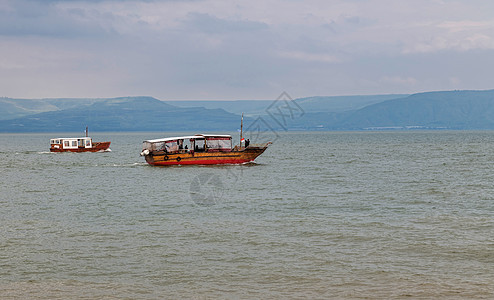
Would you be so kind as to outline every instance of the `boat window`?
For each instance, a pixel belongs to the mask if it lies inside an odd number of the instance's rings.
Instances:
[[[204,151],[205,149],[205,140],[203,139],[195,139],[195,147],[194,151],[199,152]]]
[[[55,144],[60,144],[60,140],[55,140]]]
[[[208,149],[227,150],[231,150],[232,144],[231,139],[229,138],[208,138],[207,141],[207,145]]]
[[[165,145],[167,153],[168,152],[174,152],[179,150],[179,146],[177,142],[177,140],[173,140],[175,141],[167,141]]]
[[[189,140],[190,141],[184,140],[184,144],[183,147],[187,152],[190,149],[192,149],[192,142],[193,141]]]
[[[157,151],[161,151],[165,150],[165,142],[158,142],[153,144],[152,149]]]
[[[88,140],[86,140],[86,147],[90,147],[91,146],[91,142],[88,138]]]
[[[70,145],[69,141],[64,141],[64,145],[65,147],[69,147]]]
[[[52,144],[55,144],[55,140],[50,140],[51,145]]]
[[[77,147],[77,141],[73,140],[75,141],[72,141],[72,147]]]
[[[143,142],[143,150],[151,150],[149,151],[153,150],[152,148],[153,144],[149,142],[145,142],[147,141]]]

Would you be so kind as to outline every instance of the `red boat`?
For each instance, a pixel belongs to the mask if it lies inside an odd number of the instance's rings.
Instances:
[[[111,143],[110,141],[104,142],[93,142],[92,138],[88,137],[88,132],[86,126],[86,136],[78,138],[59,138],[51,139],[50,142],[51,145],[50,150],[52,152],[92,152],[107,151],[111,151],[109,148]]]
[[[247,144],[236,146],[232,148],[232,137],[228,135],[197,134],[193,136],[174,137],[144,141],[141,156],[145,157],[147,163],[157,166],[176,165],[200,165],[223,164],[239,164],[253,161],[266,150],[270,142],[261,144]]]
[[[227,164],[240,164],[254,161],[260,155],[267,149],[271,142],[259,144],[250,144],[250,141],[243,138],[243,113],[242,116],[240,130],[240,145],[232,146],[232,137],[227,135],[198,134],[191,136],[174,137],[150,140],[143,141],[143,149],[140,155],[145,157],[146,162],[151,165],[157,166],[178,165],[204,165]]]

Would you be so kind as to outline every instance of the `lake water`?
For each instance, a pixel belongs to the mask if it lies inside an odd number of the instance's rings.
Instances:
[[[142,140],[166,136],[158,133],[92,133],[94,141],[112,140],[111,153],[49,153],[48,139],[72,134],[0,134],[0,299],[67,299],[72,298],[117,299],[318,298],[400,299],[405,298],[479,299],[494,297],[494,132],[309,132],[283,133],[254,164],[222,166],[150,167],[140,155]]]

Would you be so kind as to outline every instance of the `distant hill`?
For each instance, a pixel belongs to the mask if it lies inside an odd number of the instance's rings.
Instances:
[[[0,98],[0,111],[2,112],[0,115],[0,120],[10,119],[38,113],[46,111],[57,110],[58,108],[48,103],[36,100],[21,99]]]
[[[240,117],[220,109],[206,109],[201,107],[193,108],[180,108],[151,97],[125,97],[97,101],[72,108],[46,112],[14,119],[0,121],[0,132],[60,132],[79,131],[87,125],[94,131],[171,131],[194,130],[200,131],[213,130],[234,130],[238,128],[240,123]]]
[[[389,94],[385,95],[367,95],[345,96],[318,96],[294,99],[303,108],[305,112],[342,112],[359,109],[369,105],[392,99],[404,98],[410,95],[407,94]],[[274,100],[245,100],[223,101],[165,101],[166,103],[181,107],[203,107],[211,109],[221,108],[229,112],[237,114],[245,113],[246,116],[252,116],[267,115],[266,109],[275,101]]]
[[[421,128],[474,129],[494,129],[494,90],[487,91],[462,91],[432,92],[415,94],[405,98],[380,103],[369,106],[357,111],[337,125],[346,128],[391,127],[399,126],[404,127]]]
[[[266,114],[265,111],[268,106],[274,101],[271,100],[234,100],[230,101],[164,101],[167,103],[176,106],[186,108],[199,107],[203,107],[209,109],[217,109],[221,108],[228,112],[236,114],[240,114],[244,113],[244,115],[249,116],[256,116]]]
[[[287,117],[286,123],[283,127],[265,110],[274,102],[269,100],[215,101],[166,102],[150,97],[126,97],[106,99],[43,99],[37,100],[0,98],[0,107],[4,116],[0,123],[0,132],[50,132],[79,131],[87,125],[94,131],[231,131],[239,128],[240,113],[245,111],[244,128],[248,128],[259,116],[264,121],[259,124],[272,130],[379,130],[404,129],[494,129],[494,89],[484,91],[449,91],[421,93],[410,95],[388,95],[325,97],[313,97],[296,99],[296,103],[304,110],[304,114],[299,114],[294,117]]]
[[[4,97],[0,97],[0,110],[3,114],[0,114],[0,120],[12,119],[44,112],[61,110],[90,105],[97,102],[106,101],[104,98],[95,99],[85,98],[58,98],[48,99],[50,98],[42,99],[15,99]]]
[[[94,104],[109,101],[105,98],[55,98],[33,99],[16,99],[0,97],[0,120],[7,120],[45,112],[66,110],[74,108],[86,107]],[[341,112],[359,109],[366,106],[387,100],[401,98],[409,95],[394,95],[374,95],[352,96],[319,96],[296,99],[297,103],[303,107],[306,112]],[[242,112],[247,116],[256,117],[260,115],[267,115],[266,109],[272,104],[274,100],[232,100],[230,101],[163,101],[166,103],[175,106],[185,108],[197,108],[202,107],[208,109],[222,109],[228,112],[240,115]]]
[[[409,94],[388,94],[386,95],[366,95],[344,96],[319,96],[296,99],[296,102],[303,108],[305,112],[346,112],[360,109],[367,106],[385,101],[403,98],[409,96]]]
[[[340,113],[306,113],[302,118],[293,120],[292,126],[310,130],[314,129],[327,130],[357,130],[410,129],[494,129],[494,89],[484,91],[454,91],[432,92],[414,94],[404,98],[389,100],[370,105],[357,110]]]

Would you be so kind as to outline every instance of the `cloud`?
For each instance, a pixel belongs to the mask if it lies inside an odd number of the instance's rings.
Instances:
[[[460,35],[450,35],[446,34],[442,35],[435,35],[427,40],[423,40],[407,45],[403,51],[404,54],[425,53],[431,53],[443,51],[461,51],[461,52],[477,50],[494,50],[494,34],[487,34],[481,33],[470,32]]]
[[[20,0],[8,2],[10,5],[0,11],[0,36],[15,36],[19,37],[28,36],[33,36],[63,38],[89,37],[94,38],[106,37],[110,34],[113,34],[111,26],[103,26],[109,22],[102,22],[102,20],[107,20],[112,19],[112,15],[108,13],[101,14],[93,9],[91,13],[85,10],[80,9],[64,10],[54,5],[58,2],[43,2]]]
[[[321,53],[309,53],[293,51],[294,52],[280,52],[279,55],[284,58],[297,60],[309,62],[332,63],[338,63],[342,62],[342,59],[334,55]]]
[[[145,94],[167,99],[222,98],[262,98],[290,89],[302,96],[313,94],[342,94],[384,92],[410,92],[410,88],[472,88],[488,84],[488,70],[494,68],[494,23],[491,15],[494,10],[494,2],[460,0],[456,1],[324,0],[291,1],[277,0],[228,1],[214,0],[169,1],[105,0],[55,1],[5,0],[0,2],[0,76],[5,79],[0,82],[0,89],[6,96],[40,97],[67,96],[108,96]],[[462,69],[451,69],[451,56],[458,66],[462,61]],[[29,89],[22,87],[27,80],[33,84]]]
[[[418,80],[415,78],[411,77],[391,76],[383,76],[385,77],[381,77],[379,81],[382,83],[387,84],[391,84],[395,85],[395,84],[399,85],[408,86],[413,86],[417,84]]]
[[[494,28],[494,21],[480,21],[464,20],[462,21],[446,21],[441,23],[437,25],[437,27],[446,29],[451,32],[456,32],[476,30],[493,30]]]
[[[209,14],[201,13],[189,13],[187,17],[183,24],[190,29],[210,34],[235,33],[239,33],[263,30],[265,30],[268,28],[267,24],[261,22],[257,22],[246,20],[227,20],[216,17]]]

